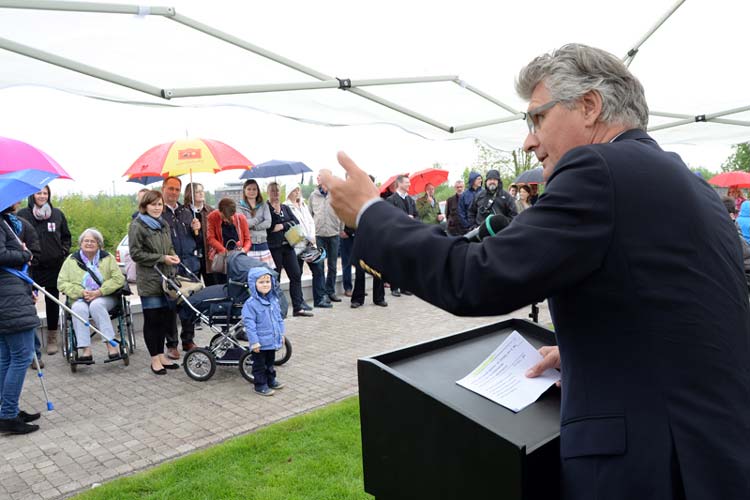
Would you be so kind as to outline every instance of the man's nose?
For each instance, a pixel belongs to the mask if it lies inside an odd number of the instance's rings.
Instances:
[[[528,153],[535,151],[539,144],[539,142],[535,134],[529,133],[528,134],[523,144],[523,150]]]

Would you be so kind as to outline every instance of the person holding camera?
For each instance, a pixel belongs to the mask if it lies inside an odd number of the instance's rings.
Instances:
[[[473,221],[476,227],[481,225],[489,215],[494,215],[501,214],[507,218],[509,223],[517,214],[515,201],[508,192],[504,190],[500,175],[498,170],[492,169],[487,172],[484,189],[481,189],[476,195],[469,209],[469,219]]]

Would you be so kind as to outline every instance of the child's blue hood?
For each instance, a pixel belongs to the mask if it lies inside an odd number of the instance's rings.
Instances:
[[[746,217],[750,216],[750,201],[745,201],[741,203],[739,215],[741,217]]]
[[[260,300],[268,302],[269,301],[259,294],[255,285],[257,279],[264,275],[270,275],[272,285],[271,290],[268,294],[278,299],[276,291],[276,279],[275,272],[264,266],[251,268],[248,272],[247,282],[251,296]]]

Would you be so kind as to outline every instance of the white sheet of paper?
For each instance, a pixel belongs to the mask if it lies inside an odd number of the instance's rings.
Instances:
[[[555,369],[549,369],[537,378],[527,378],[524,373],[543,358],[535,348],[516,331],[513,331],[497,349],[474,370],[456,383],[489,399],[517,413],[537,400],[548,388],[560,379],[560,373]]]

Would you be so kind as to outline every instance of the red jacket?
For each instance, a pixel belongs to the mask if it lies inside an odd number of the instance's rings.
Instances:
[[[227,251],[224,245],[221,226],[222,222],[222,216],[218,209],[214,209],[207,217],[207,228],[206,232],[209,249],[207,257],[207,269],[211,269],[213,258],[218,253],[223,253]],[[251,247],[251,238],[247,221],[244,215],[236,213],[232,218],[235,227],[239,236],[238,247],[242,247],[245,252],[249,251]]]

